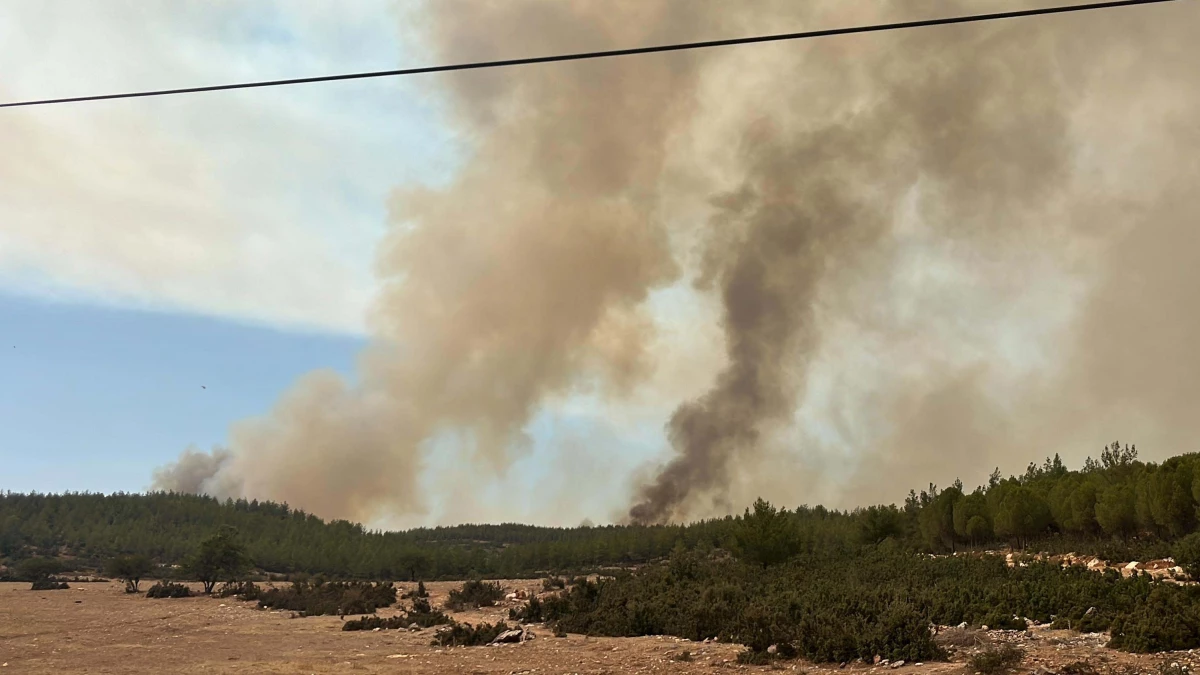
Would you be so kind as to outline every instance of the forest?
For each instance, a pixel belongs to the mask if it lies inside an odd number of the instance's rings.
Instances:
[[[0,565],[38,556],[70,558],[95,567],[115,555],[143,555],[161,566],[177,565],[204,539],[226,525],[237,529],[255,566],[263,572],[324,574],[346,579],[463,579],[477,577],[533,577],[636,565],[666,558],[677,545],[690,550],[724,550],[741,556],[745,547],[738,537],[746,514],[679,525],[554,528],[514,524],[466,525],[381,533],[347,521],[329,521],[284,504],[165,493],[137,494],[22,494],[0,493]],[[1169,556],[1172,542],[1196,530],[1200,489],[1200,454],[1180,455],[1157,464],[1138,460],[1136,447],[1113,443],[1077,470],[1068,470],[1056,455],[1016,476],[992,475],[988,483],[967,492],[959,481],[943,490],[933,485],[911,493],[902,505],[880,505],[842,511],[807,505],[780,509],[788,524],[785,547],[771,557],[813,552],[845,556],[883,544],[914,552],[938,552],[1006,546],[1101,554],[1116,560]]]

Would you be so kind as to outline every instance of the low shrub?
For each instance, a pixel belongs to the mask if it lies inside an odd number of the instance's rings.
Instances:
[[[501,622],[494,624],[481,623],[477,626],[467,623],[451,622],[448,626],[437,633],[431,643],[435,646],[451,647],[456,646],[480,646],[489,644],[502,633],[511,629],[505,623]]]
[[[426,598],[415,598],[412,603],[412,609],[407,612],[406,621],[410,624],[414,623],[423,628],[447,624],[451,622],[450,618],[440,610],[433,610],[429,602]]]
[[[258,593],[258,607],[296,611],[302,616],[372,614],[379,608],[390,606],[396,602],[397,594],[394,585],[389,582],[376,583],[355,581],[349,582],[327,582],[319,579],[310,581],[295,581],[290,587],[265,589]]]
[[[1025,656],[1025,652],[1020,648],[1014,645],[1006,643],[997,647],[990,647],[968,658],[968,668],[981,675],[995,675],[1011,671],[1018,667]]]
[[[567,580],[564,578],[556,576],[544,579],[543,582],[543,590],[548,591],[561,590],[566,588]]]
[[[182,584],[173,582],[160,581],[146,590],[146,597],[159,599],[168,598],[185,598],[194,596],[191,590],[188,586]]]
[[[58,580],[53,578],[44,578],[38,579],[32,582],[31,587],[31,591],[63,590],[70,588],[67,582]]]
[[[254,601],[260,599],[263,590],[254,583],[249,581],[243,582],[226,582],[217,590],[216,594],[219,598],[236,597],[245,601]]]
[[[539,623],[544,621],[544,605],[538,597],[534,596],[529,599],[526,603],[518,608],[511,608],[509,611],[509,619],[518,621],[522,623]]]
[[[504,597],[503,589],[498,583],[473,580],[465,583],[458,589],[451,590],[446,604],[447,608],[453,611],[462,611],[469,608],[489,607],[494,605]]]
[[[385,618],[375,616],[365,616],[359,619],[345,621],[342,626],[342,631],[355,631],[372,630],[378,628],[384,630],[405,628],[410,624],[404,616],[396,616]]]

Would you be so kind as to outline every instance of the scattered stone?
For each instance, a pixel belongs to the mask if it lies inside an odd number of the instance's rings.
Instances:
[[[526,632],[521,629],[516,629],[502,632],[493,640],[491,644],[518,643],[522,642],[526,640]]]
[[[412,622],[408,627],[409,632],[420,632],[421,628],[418,623]]]
[[[767,653],[773,655],[777,653],[778,649],[777,645],[770,645],[767,650]]]

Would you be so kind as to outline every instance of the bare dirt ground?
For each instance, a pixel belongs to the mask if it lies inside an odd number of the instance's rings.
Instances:
[[[448,649],[430,646],[433,629],[412,633],[405,631],[343,632],[339,617],[289,618],[290,613],[257,610],[253,603],[218,598],[154,599],[125,594],[120,583],[74,583],[69,590],[33,592],[27,584],[0,583],[0,675],[12,673],[319,673],[344,672],[385,673],[558,674],[677,673],[784,670],[816,674],[839,672],[837,665],[817,666],[796,661],[765,667],[741,666],[734,661],[740,646],[716,643],[696,643],[669,637],[613,638],[555,637],[545,627],[531,627],[537,638],[522,644]],[[1103,649],[1104,636],[1082,636],[1064,631],[1034,630],[1032,634],[993,632],[971,638],[989,641],[1017,641],[1028,650],[1020,671],[1039,673],[1072,671],[1066,665],[1084,660],[1101,673],[1157,673],[1161,663],[1193,664],[1200,656],[1187,653],[1136,656]],[[895,675],[964,674],[962,662],[906,664]],[[458,620],[474,623],[504,620],[513,602],[498,607],[452,615]],[[883,675],[893,670],[887,666],[854,664],[840,671],[849,675]],[[431,600],[437,607],[456,583],[430,583]],[[506,590],[541,590],[538,581],[505,581]],[[690,663],[674,660],[685,651],[692,655]],[[397,612],[386,608],[379,615],[389,616]]]

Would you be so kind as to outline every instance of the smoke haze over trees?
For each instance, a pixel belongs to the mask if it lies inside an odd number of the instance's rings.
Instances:
[[[259,569],[277,573],[319,573],[344,577],[415,581],[422,579],[539,576],[551,572],[585,572],[608,566],[642,564],[666,557],[677,548],[702,551],[725,550],[752,564],[767,566],[812,553],[851,557],[880,548],[944,553],[968,547],[1035,546],[1047,550],[1101,553],[1115,562],[1180,554],[1189,566],[1198,557],[1196,508],[1200,506],[1200,454],[1181,455],[1160,463],[1139,461],[1135,448],[1114,443],[1078,470],[1071,470],[1057,457],[1029,465],[1023,474],[1002,478],[997,471],[987,483],[969,491],[958,482],[944,489],[913,490],[901,505],[878,505],[847,511],[807,505],[791,507],[759,501],[739,515],[681,525],[551,528],[512,524],[423,528],[399,532],[377,532],[346,521],[329,521],[281,504],[174,494],[124,495],[0,495],[0,563],[63,553],[85,562],[101,563],[115,556],[146,556],[161,564],[195,563],[200,552],[230,550],[217,545],[236,527],[238,548],[224,558],[214,553],[211,578],[237,577],[246,558]]]
[[[1131,433],[1147,448],[1191,450],[1198,433],[1200,319],[1187,303],[1200,292],[1194,187],[1200,176],[1197,10],[1187,3],[970,26],[957,26],[723,50],[453,75],[430,81],[455,112],[449,122],[470,145],[467,162],[446,188],[419,190],[398,186],[377,268],[383,287],[370,320],[375,336],[352,383],[324,371],[306,376],[263,417],[233,425],[227,449],[186,454],[156,475],[156,488],[290,503],[323,517],[365,521],[490,520],[487,506],[468,497],[479,488],[514,480],[508,470],[530,451],[528,426],[534,414],[582,391],[614,407],[665,406],[662,456],[637,472],[596,481],[564,468],[562,493],[529,487],[534,519],[575,491],[598,490],[609,510],[592,518],[651,524],[727,514],[761,496],[776,503],[864,504],[925,481],[975,480],[1054,451],[1074,463],[1110,435]],[[1013,2],[817,2],[685,0],[516,0],[473,4],[469,22],[456,2],[429,2],[402,22],[441,62],[488,59],[893,21],[1016,8]],[[1084,479],[1064,502],[1023,484],[1003,499],[929,490],[919,530],[941,546],[1035,535],[1048,526],[1115,533],[1193,527],[1176,519],[1173,501],[1142,513],[1135,487],[1103,489]],[[719,345],[676,339],[654,298],[668,289],[700,298],[692,332],[716,334]],[[450,517],[433,512],[430,492],[466,505]],[[587,439],[566,451],[587,456]]]

